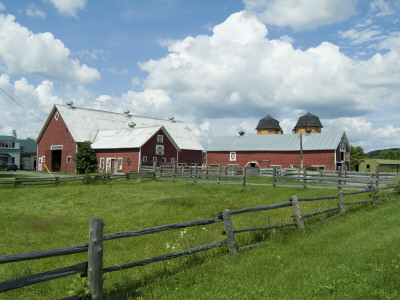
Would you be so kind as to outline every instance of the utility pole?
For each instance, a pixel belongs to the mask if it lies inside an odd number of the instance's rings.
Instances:
[[[300,170],[303,170],[304,165],[303,160],[303,142],[302,135],[301,132],[299,136],[300,140]]]

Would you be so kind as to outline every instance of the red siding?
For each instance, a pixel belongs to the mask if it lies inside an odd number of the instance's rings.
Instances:
[[[230,161],[230,154],[229,150],[224,152],[207,152],[207,165],[216,164],[220,164],[225,167],[229,164],[237,164],[241,167],[245,166],[250,161],[263,161],[270,160],[270,163],[266,162],[261,162],[261,167],[266,167],[269,165],[277,165],[283,168],[289,168],[293,165],[300,165],[300,153],[296,152],[282,151],[278,152],[250,151],[236,152],[236,161]],[[303,151],[304,166],[325,166],[325,169],[335,169],[335,151],[329,150],[322,151]]]
[[[114,170],[111,170],[111,173],[126,172],[134,171],[138,171],[139,153],[139,149],[99,149],[95,150],[98,164],[98,172],[106,172],[106,168],[107,158],[114,159]],[[122,158],[122,168],[120,171],[118,168],[118,158]],[[100,158],[104,158],[104,168],[100,169]]]
[[[179,152],[179,163],[186,163],[187,165],[196,164],[200,165],[202,164],[202,160],[203,154],[202,150],[183,150]]]
[[[62,145],[63,147],[61,153],[61,167],[59,171],[64,172],[71,173],[75,173],[75,165],[73,159],[76,153],[76,144],[73,139],[68,129],[60,114],[56,121],[55,116],[58,112],[56,109],[42,136],[38,144],[38,156],[37,163],[39,167],[39,158],[45,156],[45,163],[48,168],[51,169],[51,146],[58,145]],[[67,163],[67,157],[71,155],[71,162]],[[45,171],[44,166],[41,170]]]
[[[163,164],[162,160],[165,159],[166,163],[171,163],[171,159],[174,159],[175,163],[177,161],[178,153],[176,148],[172,142],[161,129],[158,133],[148,140],[146,144],[142,146],[141,150],[141,154],[142,166],[153,166],[153,158],[157,158],[157,165]],[[156,145],[164,145],[164,154],[160,155],[156,153]],[[163,135],[163,143],[157,142],[157,135]],[[147,162],[143,162],[143,158],[145,155],[147,158]]]

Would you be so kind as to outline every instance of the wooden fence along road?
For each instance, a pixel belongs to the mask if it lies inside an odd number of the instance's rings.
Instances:
[[[379,173],[379,165],[374,173],[342,172],[341,168],[337,171],[331,171],[321,170],[315,171],[305,168],[301,171],[298,169],[281,169],[277,167],[267,168],[240,168],[233,166],[223,168],[219,165],[215,167],[202,166],[202,167],[196,165],[192,166],[162,165],[158,167],[150,167],[142,168],[140,172],[105,174],[90,176],[81,176],[57,177],[39,178],[29,177],[6,179],[0,179],[0,184],[20,186],[18,185],[45,185],[76,181],[121,180],[127,180],[141,178],[151,178],[154,180],[165,180],[175,182],[179,181],[199,183],[234,184],[240,184],[245,186],[246,184],[271,185],[265,182],[259,181],[256,183],[248,183],[247,179],[255,175],[260,175],[261,177],[272,178],[272,186],[294,186],[313,187],[344,188],[361,189],[373,186],[386,186],[392,184],[400,175],[395,173]]]
[[[239,249],[236,243],[235,235],[240,233],[259,230],[268,230],[288,226],[295,226],[300,230],[305,230],[304,219],[331,212],[337,211],[336,217],[346,214],[346,206],[367,203],[376,203],[376,188],[344,193],[341,189],[337,195],[317,198],[298,198],[295,194],[286,202],[262,206],[244,208],[236,210],[225,209],[214,218],[191,221],[180,223],[176,223],[132,231],[103,235],[104,220],[94,218],[89,221],[89,238],[88,243],[53,249],[11,254],[0,256],[0,264],[58,256],[84,252],[88,252],[88,260],[75,265],[28,276],[0,283],[0,293],[37,283],[47,281],[80,273],[82,277],[88,276],[88,286],[92,299],[103,299],[103,273],[119,271],[160,261],[177,258],[184,255],[188,255],[218,247],[225,246],[231,255],[236,255],[241,249],[255,245],[248,245]],[[158,233],[163,231],[180,229],[189,227],[210,225],[219,222],[224,222],[224,229],[221,234],[226,235],[224,239],[177,252],[162,255],[121,265],[103,267],[103,241],[125,238]],[[293,222],[282,224],[271,224],[264,227],[246,228],[235,228],[231,218],[232,215],[261,211],[280,209],[289,206],[293,207]],[[328,209],[302,215],[299,203],[303,201],[325,201],[324,200],[335,201],[336,205]],[[345,202],[345,196],[369,192],[370,199],[356,202]],[[398,193],[399,186],[380,188],[381,189],[391,189],[393,193]]]

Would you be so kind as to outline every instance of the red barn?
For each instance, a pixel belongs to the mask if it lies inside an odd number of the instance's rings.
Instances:
[[[130,115],[128,111],[119,113],[74,107],[71,101],[66,105],[55,105],[45,123],[37,139],[38,149],[38,170],[44,170],[45,167],[54,172],[75,172],[75,167],[73,159],[81,142],[90,141],[97,156],[99,171],[118,172],[137,171],[143,166],[166,163],[187,164],[202,164],[203,147],[189,131],[184,123],[178,121],[157,119]]]
[[[346,135],[343,131],[341,132],[301,134],[246,135],[223,137],[216,138],[209,146],[207,152],[207,165],[220,164],[223,166],[236,165],[240,167],[247,166],[256,166],[260,165],[264,167],[271,166],[278,166],[282,168],[289,168],[301,165],[301,146],[303,154],[303,165],[307,167],[313,167],[319,169],[334,170],[340,165],[348,170],[350,162],[350,147]]]

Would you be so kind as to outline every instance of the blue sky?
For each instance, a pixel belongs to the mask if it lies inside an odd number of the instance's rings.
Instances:
[[[0,104],[3,109],[0,115],[0,134],[9,136],[14,128],[20,138],[31,137],[36,138],[53,105],[73,101],[76,106],[121,112],[128,108],[133,114],[162,118],[174,117],[185,122],[206,148],[209,141],[220,135],[235,135],[242,129],[248,134],[254,134],[258,121],[269,113],[279,121],[285,133],[290,133],[299,117],[309,111],[320,117],[324,131],[345,130],[351,144],[363,147],[366,151],[400,146],[399,98],[400,92],[400,1],[378,0],[221,0],[217,1],[197,0],[100,0],[62,0],[24,1],[0,0]]]

